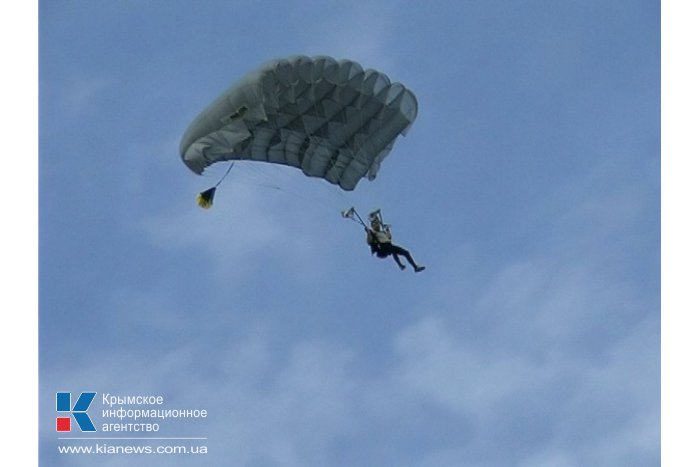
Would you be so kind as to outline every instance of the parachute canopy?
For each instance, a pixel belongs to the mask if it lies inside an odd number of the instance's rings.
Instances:
[[[413,93],[402,84],[391,81],[385,74],[371,69],[366,70],[357,62],[326,57],[295,56],[285,59],[272,60],[246,75],[212,103],[193,121],[182,137],[180,149],[182,160],[194,173],[201,174],[207,166],[220,161],[233,160],[252,160],[286,165],[298,168],[308,176],[322,178],[346,190],[353,190],[361,178],[374,179],[399,134],[406,134],[417,114],[417,100]]]

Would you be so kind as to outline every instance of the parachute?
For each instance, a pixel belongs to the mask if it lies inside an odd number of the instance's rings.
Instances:
[[[417,100],[414,94],[401,83],[393,82],[382,72],[364,68],[356,62],[323,56],[313,57],[295,56],[290,58],[273,60],[246,75],[208,106],[191,124],[184,133],[180,147],[181,158],[188,168],[200,175],[211,164],[224,161],[249,160],[285,165],[298,168],[307,176],[320,178],[347,191],[352,191],[363,177],[373,181],[379,171],[381,163],[391,150],[398,135],[406,135],[417,114]],[[203,199],[200,193],[200,206],[209,207],[214,194],[207,191]]]

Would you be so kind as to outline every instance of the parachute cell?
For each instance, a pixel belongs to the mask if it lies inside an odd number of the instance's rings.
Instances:
[[[375,179],[384,158],[388,155],[398,135],[406,134],[417,114],[417,101],[413,93],[402,84],[390,81],[382,72],[364,68],[354,61],[320,57],[295,56],[290,58],[274,60],[249,73],[206,108],[191,124],[182,138],[180,149],[182,160],[193,172],[200,174],[212,163],[229,160],[250,160],[282,164],[298,168],[308,176],[321,178],[346,190],[353,190],[361,178]]]

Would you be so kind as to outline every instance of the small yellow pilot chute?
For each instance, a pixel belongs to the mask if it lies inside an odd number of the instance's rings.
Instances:
[[[196,198],[197,204],[201,207],[205,209],[210,209],[213,205],[213,201],[215,193],[217,188],[230,172],[234,164],[234,161],[232,161],[229,166],[227,170],[217,183],[212,187],[206,190],[199,193]]]
[[[213,204],[213,200],[216,189],[216,186],[215,186],[198,194],[196,199],[199,206],[205,209],[211,208]]]

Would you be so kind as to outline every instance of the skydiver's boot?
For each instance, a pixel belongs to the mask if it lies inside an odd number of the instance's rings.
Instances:
[[[404,250],[405,255],[404,256],[414,269],[415,272],[419,272],[425,269],[425,267],[421,266],[420,266],[415,262],[410,253],[406,250]]]

